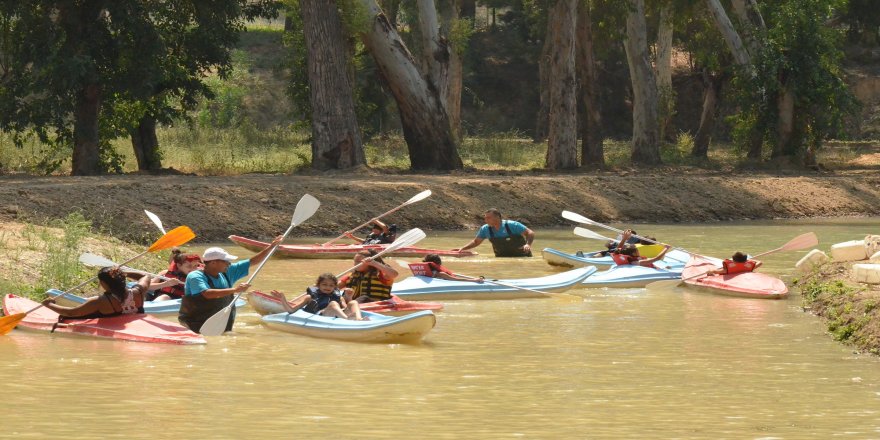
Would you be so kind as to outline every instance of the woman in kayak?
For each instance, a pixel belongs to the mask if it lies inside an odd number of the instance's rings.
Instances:
[[[354,262],[357,266],[351,273],[339,279],[338,287],[344,291],[347,300],[354,300],[361,303],[386,300],[391,299],[391,287],[394,280],[399,274],[395,269],[384,263],[381,257],[374,258],[377,253],[374,249],[358,251],[354,258]]]
[[[739,273],[752,272],[763,264],[762,262],[755,260],[748,259],[747,255],[741,252],[737,252],[729,259],[723,260],[721,268],[706,272],[708,274],[719,274],[723,275],[728,274],[734,274]]]
[[[651,258],[640,257],[638,248],[627,241],[635,234],[632,230],[627,229],[623,233],[617,247],[611,254],[612,258],[617,265],[634,265],[655,268],[654,263],[663,259],[671,247],[666,244],[664,248],[656,257]]]
[[[415,276],[424,276],[456,281],[463,281],[483,283],[484,277],[471,277],[458,275],[443,266],[440,256],[436,254],[429,254],[424,257],[421,263],[415,263],[408,265]]]
[[[186,277],[189,273],[202,267],[202,262],[201,258],[198,254],[190,253],[182,253],[179,249],[172,250],[171,260],[168,269],[159,273],[158,275],[179,280],[182,283],[165,287],[161,289],[150,291],[147,296],[147,301],[162,301],[182,298],[185,292],[184,284]]]
[[[310,313],[330,317],[358,320],[363,320],[357,301],[346,301],[342,292],[337,288],[338,282],[337,277],[330,273],[324,273],[317,278],[316,285],[307,288],[306,292],[288,303],[282,292],[272,290],[272,295],[279,299],[287,312],[292,313],[300,309]]]
[[[393,224],[390,227],[376,218],[371,220],[371,233],[362,239],[350,233],[346,232],[345,235],[350,238],[357,241],[362,244],[388,244],[393,242],[396,238],[397,226]]]
[[[54,298],[49,298],[41,302],[44,306],[54,311],[64,318],[75,318],[86,319],[118,316],[127,314],[144,313],[143,306],[145,298],[145,294],[151,286],[152,277],[148,274],[131,273],[140,277],[136,285],[127,289],[126,282],[127,273],[117,266],[115,267],[104,267],[98,273],[99,284],[105,292],[101,295],[90,298],[84,303],[74,307],[66,307],[55,304]],[[165,287],[160,284],[154,284],[153,287],[158,288]],[[177,282],[175,280],[169,280],[165,283]]]

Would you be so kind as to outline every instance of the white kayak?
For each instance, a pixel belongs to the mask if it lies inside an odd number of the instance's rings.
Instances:
[[[504,299],[548,297],[543,292],[554,293],[563,292],[578,285],[597,270],[594,266],[589,266],[539,278],[487,280],[482,283],[466,281],[456,281],[420,276],[414,276],[395,283],[392,288],[392,293],[401,298],[408,300]],[[494,283],[491,281],[511,285],[509,286]],[[532,289],[536,291],[525,290],[521,288]]]
[[[582,282],[582,286],[593,288],[609,287],[618,288],[639,288],[644,287],[648,284],[655,281],[681,279],[682,268],[670,269],[658,269],[647,267],[632,265],[626,265],[624,266],[613,266],[605,271],[595,273]]]
[[[327,317],[299,310],[291,314],[283,313],[267,315],[262,317],[263,322],[272,329],[313,337],[358,342],[394,343],[417,343],[433,328],[436,322],[436,316],[430,311],[422,311],[402,316],[388,316],[367,312],[362,312],[363,316],[369,319],[361,321]]]
[[[616,265],[610,256],[591,256],[596,252],[586,252],[568,253],[551,248],[544,248],[542,251],[542,258],[550,265],[566,267],[577,267],[590,265],[601,266],[614,266]],[[667,268],[683,268],[691,258],[689,254],[680,250],[672,249],[667,254],[662,261]]]
[[[165,301],[146,301],[144,304],[144,310],[145,314],[156,315],[178,315],[181,304],[181,299],[174,299]],[[55,289],[49,289],[46,293],[51,296],[55,297],[57,304],[70,307],[79,305],[85,303],[88,298],[85,298]],[[248,303],[242,299],[238,299],[235,304],[237,309],[245,306]]]

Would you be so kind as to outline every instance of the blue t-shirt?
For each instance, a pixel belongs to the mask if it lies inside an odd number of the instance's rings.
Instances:
[[[212,287],[207,282],[209,277],[215,289],[224,289],[233,287],[236,281],[248,275],[250,264],[250,260],[244,260],[231,264],[228,268],[224,276],[215,277],[211,277],[204,272],[200,270],[190,272],[187,276],[185,284],[185,295],[198,295]]]
[[[528,229],[525,225],[519,222],[511,220],[502,220],[500,230],[491,230],[495,238],[504,238],[508,237],[507,228],[505,228],[505,224],[509,226],[510,231],[514,236],[523,234]],[[476,237],[482,239],[487,239],[491,238],[489,231],[490,227],[488,224],[484,224],[478,231]]]

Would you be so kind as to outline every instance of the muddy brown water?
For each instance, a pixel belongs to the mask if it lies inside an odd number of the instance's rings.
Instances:
[[[662,293],[640,289],[578,289],[546,299],[447,302],[434,329],[420,345],[359,344],[308,338],[267,329],[249,307],[240,313],[234,333],[210,339],[206,346],[183,347],[54,336],[17,330],[0,339],[0,375],[3,385],[2,437],[7,438],[537,438],[880,438],[880,360],[856,353],[832,339],[819,319],[803,311],[798,294],[779,301],[730,298],[680,288]],[[816,231],[822,248],[880,230],[880,218],[696,225],[635,226],[637,230],[695,251],[722,257],[740,249],[753,254],[777,247],[800,233]],[[561,230],[539,230],[534,259],[493,259],[487,242],[478,249],[484,256],[444,262],[456,272],[510,278],[538,276],[557,272],[540,258],[540,248],[549,247],[567,251],[596,249],[600,242],[581,239]],[[270,261],[255,282],[256,287],[298,293],[322,271],[338,272],[350,266],[349,260],[281,260]],[[793,265],[806,251],[768,255],[762,270],[791,281]],[[431,232],[422,245],[443,248],[461,247],[473,234]],[[229,251],[245,256],[250,253],[225,242]]]

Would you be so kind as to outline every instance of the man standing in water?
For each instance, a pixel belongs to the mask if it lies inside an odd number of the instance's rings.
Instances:
[[[520,222],[509,220],[503,220],[499,210],[492,208],[484,213],[485,224],[481,227],[473,240],[459,249],[452,249],[453,252],[468,250],[481,244],[486,239],[490,240],[496,257],[532,257],[531,246],[535,235],[533,231]]]

